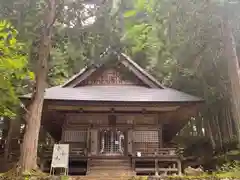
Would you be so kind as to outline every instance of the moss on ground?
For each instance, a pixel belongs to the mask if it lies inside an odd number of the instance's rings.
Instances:
[[[200,176],[178,176],[154,177],[155,176],[151,177],[144,176],[138,177],[140,176],[133,177],[127,180],[240,180],[240,171],[238,172],[232,172],[220,173],[212,175],[204,174]],[[71,176],[50,176],[46,174],[37,174],[39,173],[31,174],[31,173],[23,175],[24,176],[16,176],[12,175],[8,172],[6,173],[4,173],[0,174],[0,180],[70,180],[72,179]]]

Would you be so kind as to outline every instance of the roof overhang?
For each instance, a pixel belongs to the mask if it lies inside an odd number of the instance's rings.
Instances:
[[[64,88],[57,86],[59,87],[55,87],[47,89],[46,90],[44,99],[54,101],[89,102],[119,102],[134,103],[132,102],[141,103],[171,103],[178,102],[176,103],[195,102],[202,102],[202,99],[170,88],[158,89],[160,88],[148,88],[140,86],[86,86],[75,88]],[[31,94],[27,94],[29,95],[22,96],[21,99],[27,99],[31,98]]]

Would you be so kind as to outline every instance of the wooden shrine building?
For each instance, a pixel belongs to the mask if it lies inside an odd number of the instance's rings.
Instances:
[[[109,170],[119,173],[123,171],[128,174],[145,173],[149,174],[154,173],[181,173],[181,163],[178,155],[176,149],[168,147],[168,143],[187,122],[191,116],[196,114],[198,105],[203,101],[201,99],[173,89],[167,88],[162,85],[153,77],[127,56],[122,53],[111,52],[100,59],[101,64],[88,66],[82,70],[62,85],[50,88],[46,90],[42,118],[42,125],[51,135],[57,142],[70,144],[69,167],[69,173],[76,174],[84,173],[88,175]],[[47,148],[42,156],[42,168],[48,170],[52,155],[51,148]],[[27,95],[22,98],[23,102],[28,102],[30,95]]]

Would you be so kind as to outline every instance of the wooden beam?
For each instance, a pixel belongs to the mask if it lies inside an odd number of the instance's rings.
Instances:
[[[192,105],[196,105],[201,104],[201,101],[183,101],[177,102],[179,101],[165,102],[167,101],[161,102],[156,102],[150,101],[144,102],[126,101],[113,101],[115,102],[109,101],[84,101],[66,100],[54,100],[46,99],[45,98],[44,103],[45,106],[50,105],[55,105],[74,106],[88,106],[113,107],[136,107],[144,107],[142,108],[148,107],[152,107],[159,106],[157,107],[174,106],[179,106]]]
[[[47,108],[48,110],[67,111],[89,112],[93,111],[104,112],[122,112],[120,111],[129,112],[138,112],[147,113],[148,111],[153,112],[162,112],[175,111],[179,109],[181,107],[179,106],[163,106],[143,107],[145,108],[139,107],[125,107],[127,106],[120,107],[108,106],[110,107],[104,106],[100,106],[102,107],[96,106],[76,106],[52,105],[48,105]]]

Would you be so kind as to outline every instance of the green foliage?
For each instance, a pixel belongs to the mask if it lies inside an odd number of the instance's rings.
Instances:
[[[230,180],[234,180],[239,177],[237,176],[231,176],[221,175],[223,176],[217,175],[205,175],[201,176],[174,176],[158,177],[133,177],[130,179],[128,180],[143,180],[147,179],[152,180],[223,180],[227,179]]]
[[[231,161],[233,162],[229,162],[224,164],[220,167],[218,168],[218,172],[216,174],[221,177],[221,176],[236,177],[240,177],[240,162],[238,161]]]
[[[61,180],[68,180],[69,178],[69,176],[61,176]]]
[[[17,88],[21,85],[21,81],[27,79],[33,79],[33,74],[27,70],[26,65],[27,65],[26,56],[23,50],[23,44],[19,43],[16,38],[17,34],[18,34],[16,30],[11,26],[11,24],[5,21],[1,21],[0,24],[0,81],[0,97],[1,95],[0,104],[0,116],[6,116],[10,117],[14,116],[14,105],[17,105],[18,101],[17,92]]]
[[[172,45],[170,45],[168,37],[168,19],[166,18],[166,14],[163,13],[165,8],[162,4],[164,4],[164,1],[157,1],[153,0],[149,1],[143,0],[134,1],[132,10],[130,10],[125,12],[125,22],[126,30],[124,35],[122,38],[123,43],[127,45],[126,51],[140,64],[145,67],[160,80],[164,84],[170,85],[173,68],[176,63],[175,57],[173,56],[172,49]]]
[[[126,18],[131,17],[136,15],[137,14],[136,10],[130,10],[126,12],[125,11],[124,16]]]

